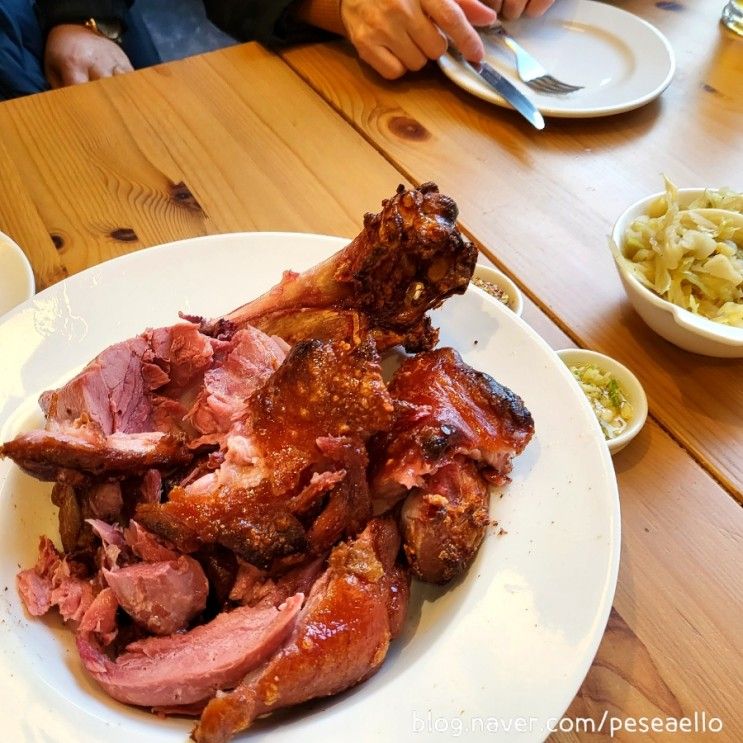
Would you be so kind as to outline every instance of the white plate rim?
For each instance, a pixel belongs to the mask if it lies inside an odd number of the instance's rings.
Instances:
[[[603,455],[598,466],[607,477],[605,497],[611,512],[607,526],[608,547],[604,556],[607,561],[604,581],[601,586],[601,601],[591,616],[590,631],[581,647],[580,659],[575,663],[553,710],[558,719],[572,700],[591,664],[604,632],[613,600],[618,571],[620,547],[620,522],[618,493],[610,458],[590,408],[562,363],[535,331],[496,300],[477,292],[506,325],[515,325],[534,343],[553,356],[562,373],[574,386],[575,398],[595,426],[595,438]],[[161,255],[169,251],[173,254],[184,248],[197,248],[202,251],[238,240],[248,242],[257,240],[302,243],[321,247],[327,254],[349,242],[344,238],[302,233],[253,232],[206,236],[178,241],[128,254],[77,274],[43,291],[33,299],[14,309],[0,321],[0,339],[5,326],[20,318],[48,312],[48,300],[62,300],[68,309],[70,301],[79,290],[96,286],[116,267],[131,267],[158,251]],[[525,736],[513,731],[497,735],[487,734],[487,740],[541,740],[544,736],[529,730]],[[365,695],[361,690],[356,696],[353,691],[336,703],[328,702],[334,714],[339,704],[355,708]],[[0,434],[7,435],[13,411],[0,408]],[[90,717],[90,724],[120,727],[121,721],[101,721],[99,713],[85,711]],[[144,725],[139,719],[132,720],[132,730],[146,731],[151,723],[151,716],[146,716]],[[0,494],[8,477],[9,464],[0,462]],[[181,740],[166,735],[173,730],[164,726],[162,736],[153,734],[153,740]],[[0,617],[8,613],[8,605],[0,601]],[[4,653],[0,655],[0,668],[7,664],[8,657]],[[284,741],[279,728],[271,734],[279,741]],[[60,731],[60,737],[55,735],[48,740],[70,740]],[[419,740],[419,735],[403,735],[400,739]],[[316,718],[321,722],[326,719],[323,715],[332,713],[325,712]],[[375,738],[361,735],[359,740],[371,740]],[[131,738],[120,738],[115,735],[110,740],[126,740]],[[109,704],[114,713],[121,707]],[[17,610],[11,619],[18,621]],[[34,627],[44,626],[36,620]],[[108,342],[121,339],[113,336]],[[0,690],[6,685],[0,680]]]
[[[594,0],[574,0],[574,4],[579,9],[589,4],[593,9],[600,8],[609,18],[613,15],[626,23],[638,25],[648,31],[665,51],[668,59],[668,65],[664,77],[659,80],[642,95],[610,105],[598,106],[552,106],[543,104],[544,96],[540,98],[539,111],[545,116],[553,118],[596,118],[624,113],[641,107],[659,97],[672,81],[676,70],[676,60],[673,48],[664,34],[656,27],[647,21],[626,10]],[[503,108],[514,109],[511,105],[495,91],[490,88],[447,52],[437,60],[439,66],[448,79],[464,90],[481,99]],[[534,98],[534,92],[519,80],[514,65],[513,74],[509,78],[527,97]],[[559,96],[553,99],[559,101]]]

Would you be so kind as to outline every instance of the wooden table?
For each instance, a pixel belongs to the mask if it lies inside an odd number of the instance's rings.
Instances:
[[[452,87],[434,67],[391,85],[361,66],[343,43],[289,49],[280,58],[255,45],[245,45],[96,83],[0,104],[0,228],[16,239],[29,254],[40,289],[100,261],[153,244],[210,233],[263,229],[355,235],[362,212],[374,208],[398,182],[436,181],[459,202],[463,228],[527,294],[526,320],[556,348],[577,344],[606,352],[632,366],[648,391],[651,415],[640,437],[614,460],[622,498],[622,559],[614,609],[596,660],[568,714],[678,717],[703,711],[724,719],[724,732],[709,739],[742,741],[743,648],[741,642],[743,513],[736,499],[743,499],[743,391],[740,361],[711,359],[682,352],[655,336],[628,307],[605,245],[612,221],[629,202],[660,188],[662,171],[682,185],[732,185],[741,188],[743,43],[718,29],[719,2],[647,4],[636,0],[619,4],[657,24],[671,40],[679,62],[676,78],[660,100],[634,112],[602,120],[551,120],[542,134],[531,130],[513,113],[487,105]],[[590,740],[588,735],[560,734],[554,740]],[[663,739],[624,733],[618,740]]]

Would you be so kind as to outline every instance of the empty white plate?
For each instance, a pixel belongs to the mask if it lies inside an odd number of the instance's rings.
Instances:
[[[17,305],[33,296],[35,291],[35,284],[32,270],[27,258],[19,246],[9,237],[4,233],[0,231],[0,315],[4,314]]]
[[[632,14],[610,5],[590,0],[558,0],[546,14],[539,19],[525,18],[503,24],[507,31],[553,76],[566,83],[583,86],[582,90],[564,95],[545,95],[532,90],[519,80],[512,52],[495,37],[485,39],[487,61],[524,91],[545,116],[572,118],[587,118],[619,113],[642,106],[660,95],[670,82],[675,70],[675,58],[668,40],[652,25]],[[506,101],[463,64],[447,54],[438,59],[441,69],[452,81],[472,94],[503,107],[510,107]]]

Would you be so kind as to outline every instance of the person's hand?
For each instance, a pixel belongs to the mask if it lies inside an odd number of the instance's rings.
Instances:
[[[85,82],[128,72],[133,70],[130,60],[122,49],[114,42],[81,25],[62,24],[52,28],[48,35],[44,55],[45,74],[52,88],[56,88]]]
[[[386,79],[396,79],[408,71],[420,70],[430,59],[436,59],[446,51],[448,36],[467,59],[480,62],[484,54],[484,46],[473,26],[485,26],[495,23],[497,13],[477,0],[342,0],[340,10],[347,36],[356,49],[360,57]],[[532,4],[546,0],[531,0]]]
[[[495,10],[502,19],[509,20],[514,20],[522,15],[530,17],[536,17],[545,13],[554,2],[554,0],[488,0],[487,4]]]

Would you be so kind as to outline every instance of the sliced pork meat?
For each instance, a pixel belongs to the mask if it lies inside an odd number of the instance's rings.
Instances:
[[[385,658],[394,629],[398,630],[407,604],[408,576],[394,561],[399,549],[399,537],[393,519],[374,519],[356,540],[337,546],[331,554],[327,571],[315,582],[292,636],[284,647],[266,663],[249,674],[233,692],[217,696],[209,702],[194,733],[194,739],[200,743],[222,743],[250,725],[256,717],[312,698],[336,694],[373,675]]]
[[[223,434],[228,432],[235,422],[245,419],[248,399],[282,363],[289,348],[280,338],[269,336],[254,328],[248,326],[236,333],[221,354],[223,358],[204,374],[204,385],[187,417],[194,427],[204,436],[215,438],[213,434]]]
[[[181,556],[176,560],[148,563],[141,563],[114,570],[103,569],[103,576],[115,595],[118,604],[139,624],[155,635],[169,635],[185,628],[192,619],[205,609],[209,586],[203,570],[198,562],[186,556]]]
[[[375,445],[375,467],[372,479],[372,490],[377,512],[383,511],[392,506],[413,487],[425,487],[425,479],[458,456],[463,455],[477,462],[484,476],[494,484],[505,482],[512,466],[511,459],[523,450],[533,435],[534,425],[531,415],[517,395],[487,375],[468,366],[454,349],[442,348],[405,359],[388,386],[396,406],[396,423],[388,434],[380,436]]]
[[[280,607],[240,607],[188,632],[164,638],[150,638],[132,643],[112,662],[92,639],[79,633],[76,639],[78,650],[86,671],[112,698],[125,703],[147,707],[173,707],[198,703],[214,695],[216,691],[235,687],[249,671],[266,661],[281,647],[293,631],[304,597],[300,594],[289,599]]]
[[[212,341],[200,333],[194,324],[181,323],[173,326],[149,330],[137,337],[114,345],[104,350],[74,378],[63,387],[43,394],[40,403],[49,423],[53,423],[58,428],[66,428],[83,419],[95,424],[104,436],[117,432],[128,433],[141,433],[155,430],[153,419],[155,395],[179,397],[189,386],[200,383],[213,358]],[[179,421],[171,421],[165,431],[182,428]]]
[[[122,532],[126,543],[141,560],[148,562],[170,561],[178,559],[179,554],[171,544],[142,527],[137,521],[131,520],[129,524]]]
[[[228,328],[240,328],[249,324],[271,334],[277,334],[290,343],[308,339],[345,340],[355,344],[370,331],[381,350],[403,343],[409,351],[429,349],[434,346],[438,337],[426,315],[427,311],[439,305],[450,295],[464,292],[474,271],[477,254],[475,247],[456,228],[457,206],[451,198],[439,193],[435,183],[426,183],[415,189],[398,188],[396,194],[383,202],[380,213],[365,215],[363,231],[344,249],[303,274],[286,271],[281,283],[262,296],[215,321],[203,324],[204,331],[216,335]]]
[[[306,561],[290,569],[275,579],[269,578],[265,572],[258,569],[248,563],[241,564],[229,596],[230,600],[249,606],[263,605],[278,606],[289,597],[296,593],[309,594],[312,587],[322,572],[325,560],[318,557]]]
[[[487,484],[474,463],[463,458],[457,458],[428,477],[426,487],[414,489],[405,499],[401,513],[401,524],[405,552],[413,574],[422,580],[434,583],[445,583],[464,572],[473,560],[484,537],[488,521],[489,492]]]

